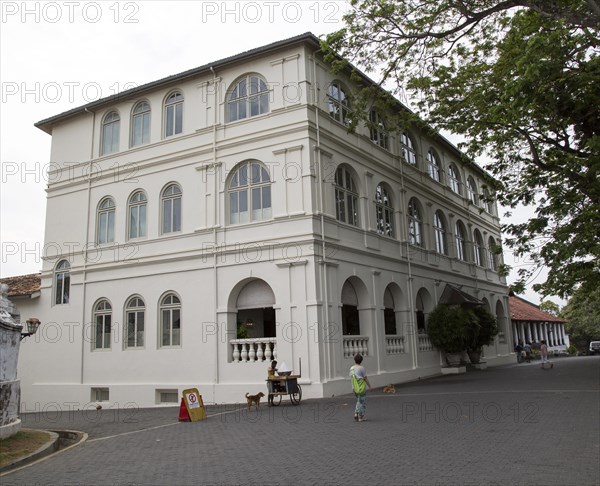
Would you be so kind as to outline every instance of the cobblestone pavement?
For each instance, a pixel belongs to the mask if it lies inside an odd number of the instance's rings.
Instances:
[[[529,485],[600,485],[600,357],[556,358],[553,370],[541,370],[538,363],[505,366],[399,385],[396,394],[385,395],[379,388],[368,394],[366,423],[353,421],[354,396],[348,395],[317,400],[305,400],[293,407],[285,396],[280,407],[247,412],[245,405],[208,406],[209,419],[194,423],[177,423],[178,408],[137,409],[72,412],[50,411],[22,416],[24,427],[80,430],[89,433],[89,439],[81,445],[0,478],[0,485],[355,485]]]

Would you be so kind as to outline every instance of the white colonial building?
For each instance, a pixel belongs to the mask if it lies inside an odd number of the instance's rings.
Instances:
[[[39,332],[22,344],[20,370],[25,410],[31,403],[84,404],[105,400],[108,406],[175,404],[182,389],[197,386],[206,403],[239,402],[247,392],[265,391],[268,362],[274,357],[300,373],[304,397],[321,397],[349,392],[348,371],[355,353],[360,352],[375,387],[440,374],[442,359],[427,337],[427,315],[437,304],[447,284],[479,300],[498,316],[501,332],[484,354],[489,365],[513,361],[506,282],[498,273],[500,232],[495,205],[485,198],[484,172],[474,164],[463,165],[459,151],[443,138],[409,127],[400,133],[386,132],[386,114],[373,112],[374,128],[361,127],[349,134],[346,124],[352,109],[346,96],[355,89],[348,76],[333,76],[320,55],[318,39],[309,33],[162,79],[41,121],[35,125],[52,136],[45,242],[47,253],[41,275],[41,293],[30,310],[43,322]]]

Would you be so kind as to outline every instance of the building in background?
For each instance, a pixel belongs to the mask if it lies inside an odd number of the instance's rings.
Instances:
[[[565,351],[569,346],[569,340],[564,327],[565,321],[542,310],[536,305],[510,292],[509,297],[509,304],[512,327],[512,335],[514,343],[528,344],[539,344],[541,340],[545,341],[550,351]]]
[[[500,335],[484,352],[489,365],[511,362],[513,347],[506,282],[498,272],[501,256],[495,252],[501,240],[497,207],[487,197],[484,172],[475,164],[464,164],[461,153],[443,137],[412,127],[398,133],[386,129],[386,113],[372,111],[370,125],[347,131],[352,111],[348,96],[355,88],[348,75],[333,75],[320,56],[318,38],[306,33],[150,83],[41,121],[35,125],[52,136],[47,204],[45,247],[53,250],[44,260],[35,313],[43,323],[33,341],[22,347],[20,370],[25,403],[83,404],[101,401],[111,406],[176,404],[182,388],[198,387],[206,403],[238,402],[246,392],[264,388],[269,359],[275,358],[299,372],[305,397],[321,397],[349,392],[347,373],[356,352],[362,353],[374,386],[439,374],[442,360],[427,337],[427,317],[448,284],[480,301],[499,319]]]

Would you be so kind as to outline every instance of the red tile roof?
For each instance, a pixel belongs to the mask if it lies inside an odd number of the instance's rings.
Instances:
[[[565,321],[539,309],[539,307],[519,297],[510,294],[509,299],[509,303],[511,320],[518,321],[556,322],[565,322]]]
[[[31,274],[11,277],[1,278],[0,283],[8,285],[9,288],[8,293],[8,298],[14,297],[27,296],[40,291],[41,283],[41,273]]]

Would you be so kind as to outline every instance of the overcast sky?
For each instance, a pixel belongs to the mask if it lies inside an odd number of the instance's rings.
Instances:
[[[303,1],[106,1],[96,2],[78,1],[38,2],[2,1],[0,31],[0,77],[2,92],[0,119],[0,159],[2,163],[0,222],[2,253],[0,275],[4,277],[39,272],[44,243],[46,168],[49,161],[51,137],[33,126],[35,122],[121,91],[308,31],[318,36],[342,28],[342,15],[347,8],[346,1],[324,0]],[[538,304],[540,298],[530,290],[524,297]],[[511,255],[505,255],[506,263],[515,264]]]

